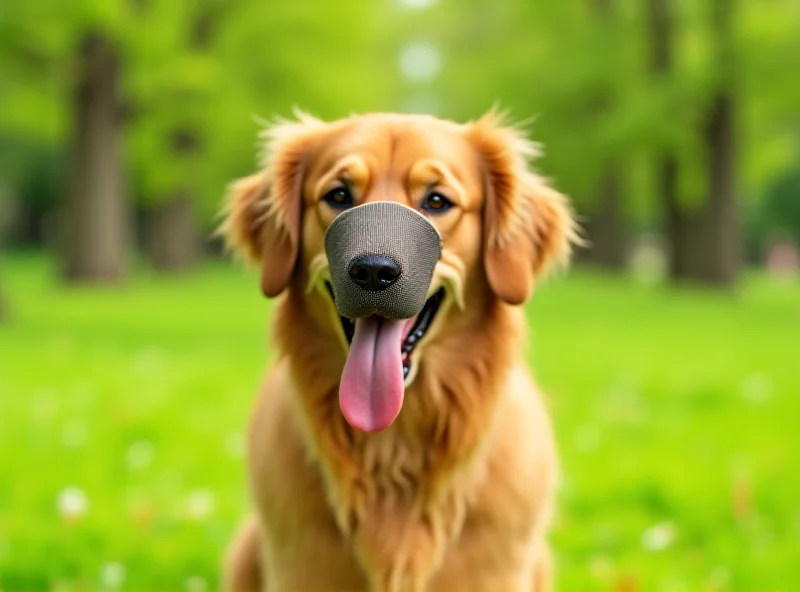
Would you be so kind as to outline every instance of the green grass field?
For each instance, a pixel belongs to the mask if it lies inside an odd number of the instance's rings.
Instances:
[[[103,590],[209,592],[216,589],[220,554],[247,507],[243,455],[243,434],[259,378],[271,354],[267,327],[270,305],[260,297],[255,275],[218,263],[191,277],[162,279],[141,272],[125,287],[109,290],[63,288],[56,283],[50,262],[41,257],[16,255],[3,260],[1,286],[12,316],[0,329],[0,590]],[[555,421],[563,467],[559,512],[552,538],[557,557],[559,590],[566,592],[602,590],[683,591],[795,591],[800,584],[800,423],[800,287],[752,277],[735,296],[662,288],[575,271],[541,286],[527,313],[531,324],[529,359],[546,391]]]

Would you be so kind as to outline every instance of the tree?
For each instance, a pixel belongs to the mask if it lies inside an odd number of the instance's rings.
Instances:
[[[684,144],[662,144],[657,159],[658,192],[664,216],[669,248],[670,276],[672,280],[731,286],[736,283],[743,253],[739,228],[735,162],[736,146],[735,137],[736,67],[731,24],[735,14],[732,3],[727,0],[712,0],[710,12],[697,15],[712,49],[706,72],[697,86],[678,96],[696,115],[697,126],[685,129]],[[674,96],[675,79],[685,74],[673,60],[673,46],[678,33],[674,28],[676,5],[668,0],[649,0],[648,7],[652,57],[652,72],[661,80],[667,96]],[[680,175],[705,179],[705,183],[695,183],[691,191],[701,194],[687,198],[681,195]],[[683,160],[677,157],[679,151],[683,153]]]
[[[197,257],[204,236],[214,225],[225,186],[234,178],[253,171],[259,122],[279,115],[288,116],[296,105],[322,117],[334,117],[376,106],[386,91],[374,56],[359,49],[380,33],[368,25],[375,10],[366,0],[357,0],[349,11],[319,0],[304,5],[212,0],[184,1],[150,5],[144,18],[150,31],[157,31],[155,42],[138,50],[132,65],[131,97],[136,109],[129,128],[132,161],[140,186],[140,198],[145,208],[144,249],[155,268],[167,271],[186,270]],[[345,28],[349,31],[346,40],[340,34]]]
[[[140,197],[146,211],[144,230],[144,249],[155,270],[173,273],[191,268],[201,256],[202,237],[198,169],[202,168],[208,137],[203,122],[205,118],[218,116],[209,100],[216,78],[218,63],[214,56],[215,37],[230,13],[244,7],[242,2],[225,3],[214,0],[191,2],[183,0],[169,3],[148,3],[143,7],[142,21],[154,33],[154,43],[139,45],[133,63],[131,97],[135,113],[130,122],[130,130],[133,158],[143,193]]]
[[[459,119],[473,118],[494,104],[509,110],[512,118],[525,123],[532,138],[541,142],[543,153],[535,165],[572,199],[591,247],[578,252],[584,260],[610,270],[621,270],[627,263],[631,204],[630,191],[630,154],[635,152],[634,138],[625,122],[631,117],[619,106],[636,72],[635,29],[630,26],[629,8],[624,0],[589,0],[579,3],[545,3],[511,2],[500,5],[489,0],[470,0],[466,10],[455,12],[443,2],[423,14],[413,12],[394,20],[397,53],[408,40],[428,40],[441,49],[444,63],[439,77],[428,82],[413,81],[399,87],[395,94],[430,98],[441,114]]]
[[[709,156],[708,205],[703,214],[710,240],[709,257],[704,269],[698,269],[697,279],[731,286],[738,278],[743,252],[740,229],[736,166],[737,143],[735,118],[737,105],[736,67],[732,23],[735,13],[734,0],[711,0],[710,34],[715,56],[713,62],[719,75],[707,111],[705,131],[706,150]]]
[[[121,63],[119,50],[108,34],[97,30],[82,31],[77,55],[75,81],[73,88],[71,161],[69,187],[65,195],[65,212],[63,229],[64,253],[63,272],[66,279],[72,281],[116,282],[124,278],[128,239],[126,203],[123,186],[120,140],[122,109],[119,84]]]
[[[590,245],[585,257],[588,262],[610,271],[623,271],[627,266],[629,243],[629,230],[626,218],[625,187],[623,176],[624,158],[619,154],[601,150],[596,153],[599,161],[599,177],[594,183],[596,188],[588,207],[588,219],[583,223]],[[597,121],[613,115],[613,104],[618,100],[614,78],[619,75],[619,71],[610,71],[589,90],[592,95],[594,125],[598,125]],[[604,33],[605,40],[611,34],[618,33],[620,28],[613,26],[616,18],[614,0],[592,0],[592,9],[598,29]]]
[[[690,256],[684,249],[687,239],[683,236],[687,231],[678,198],[677,186],[678,164],[675,155],[667,147],[656,151],[655,163],[656,193],[663,212],[665,229],[668,237],[668,255],[670,274],[673,278],[681,276]],[[672,42],[673,38],[673,19],[669,8],[670,0],[648,0],[648,13],[649,35],[651,42],[652,70],[656,78],[663,84],[668,78],[672,70],[673,54]]]
[[[40,135],[39,140],[60,144],[62,152],[68,152],[69,170],[60,186],[62,191],[58,256],[62,275],[68,281],[117,282],[124,277],[129,230],[122,174],[121,120],[122,116],[122,82],[127,51],[126,26],[132,19],[132,0],[80,0],[68,3],[50,2],[44,11],[37,3],[6,3],[4,9],[5,49],[0,67],[15,74],[17,85],[12,83],[7,101],[23,118],[7,127],[24,136]],[[39,127],[47,128],[46,140]]]
[[[593,247],[587,258],[609,269],[619,269],[626,258],[628,236],[643,229],[660,228],[669,239],[672,277],[730,285],[737,269],[739,201],[751,208],[773,181],[791,168],[800,154],[796,106],[800,101],[800,77],[790,75],[798,69],[800,10],[791,0],[770,3],[676,0],[586,0],[579,3],[466,0],[464,4],[354,1],[346,7],[320,0],[303,3],[265,3],[252,0],[79,0],[67,3],[46,0],[36,3],[0,2],[0,140],[13,144],[5,181],[25,202],[32,229],[52,206],[55,187],[68,216],[63,217],[62,269],[76,279],[122,277],[130,232],[129,207],[144,219],[143,246],[156,269],[181,270],[196,259],[203,236],[215,226],[221,197],[229,180],[253,171],[259,121],[290,114],[295,105],[327,119],[365,110],[422,110],[459,120],[474,118],[495,104],[508,110],[544,148],[536,167],[572,198]],[[424,60],[442,61],[428,76],[402,76],[411,42],[425,45]],[[64,181],[57,167],[30,166],[46,153],[61,163],[67,146],[74,146]],[[26,188],[16,171],[46,171],[53,181]]]
[[[6,319],[7,315],[7,306],[3,290],[3,283],[0,283],[0,324]],[[2,232],[3,223],[2,216],[0,216],[0,233]],[[2,246],[2,236],[0,235],[0,249]],[[2,270],[2,260],[0,260],[0,270]],[[0,273],[0,278],[2,278],[2,273]],[[0,211],[0,215],[3,213]]]
[[[202,89],[196,89],[184,84],[170,84],[168,88],[160,89],[160,96],[156,100],[145,101],[141,108],[143,112],[142,117],[152,117],[165,108],[163,102],[167,102],[168,116],[162,120],[163,128],[160,133],[166,154],[165,163],[183,164],[174,168],[184,174],[174,177],[169,186],[158,188],[148,201],[149,205],[145,233],[145,250],[149,260],[156,270],[172,272],[187,270],[193,266],[200,256],[201,240],[200,222],[196,210],[197,197],[193,194],[194,184],[190,176],[186,174],[186,161],[194,163],[201,149],[199,133],[194,123],[184,110],[174,109],[174,105],[181,103],[191,109],[193,101],[202,100]],[[209,34],[206,30],[212,20],[211,13],[204,13],[190,16],[194,20],[191,48],[179,42],[177,52],[171,56],[160,56],[162,60],[173,62],[185,57],[185,51],[197,48],[201,50],[205,48]]]

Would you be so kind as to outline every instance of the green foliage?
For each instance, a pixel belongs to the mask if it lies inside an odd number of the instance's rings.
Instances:
[[[193,192],[209,224],[229,180],[253,170],[258,117],[288,116],[295,105],[327,119],[366,110],[428,111],[458,119],[472,119],[496,104],[509,109],[514,118],[529,121],[531,134],[545,146],[540,168],[583,208],[591,208],[599,178],[613,161],[623,169],[629,212],[648,224],[659,217],[653,198],[651,155],[666,148],[679,156],[681,198],[689,207],[705,198],[708,167],[701,134],[708,102],[718,85],[732,77],[737,91],[738,160],[737,172],[742,198],[756,202],[770,184],[800,159],[800,77],[793,74],[800,69],[800,5],[792,0],[736,0],[730,38],[715,41],[711,32],[710,1],[679,0],[669,3],[674,11],[674,60],[672,74],[658,81],[651,76],[646,4],[635,0],[581,0],[577,2],[515,2],[438,0],[423,8],[409,8],[401,0],[283,3],[248,0],[81,0],[73,2],[11,0],[0,5],[0,134],[66,152],[75,48],[87,30],[100,30],[117,44],[122,59],[122,96],[126,107],[125,156],[136,200],[153,205],[179,189]],[[440,53],[441,69],[431,80],[411,80],[401,75],[400,54],[413,42],[429,43]],[[719,62],[721,48],[731,48],[732,62]],[[191,137],[193,149],[184,149],[175,137]]]
[[[16,256],[4,260],[5,295],[14,314],[0,334],[0,588],[21,592],[59,589],[98,590],[215,590],[223,548],[249,508],[241,447],[259,381],[272,352],[265,325],[272,306],[259,295],[256,275],[212,264],[195,276],[165,279],[138,274],[129,287],[115,295],[90,289],[64,290],[54,282],[49,260]],[[559,590],[610,590],[630,576],[645,590],[779,591],[798,579],[796,515],[800,484],[796,471],[798,393],[796,342],[800,327],[799,285],[773,283],[764,277],[750,278],[735,297],[692,291],[670,291],[579,273],[542,285],[527,312],[532,329],[528,355],[553,413],[562,466],[561,492],[553,535]],[[117,563],[125,568],[124,582],[113,584]]]
[[[741,160],[746,188],[749,192],[762,194],[783,172],[795,168],[800,159],[800,115],[797,107],[800,103],[800,77],[788,73],[800,71],[800,36],[796,35],[800,27],[800,4],[789,0],[777,0],[769,3],[769,10],[764,10],[765,4],[757,2],[742,2],[742,15],[739,37],[741,48],[738,52],[744,74],[741,84],[748,97],[742,108],[742,128],[743,136]]]
[[[207,138],[202,170],[198,171],[207,212],[217,212],[224,186],[233,178],[251,173],[256,167],[258,120],[268,120],[277,115],[290,117],[293,108],[298,107],[324,118],[336,118],[355,112],[379,108],[386,104],[385,72],[381,69],[382,63],[369,49],[379,38],[381,31],[370,27],[375,9],[373,2],[362,0],[349,3],[346,11],[340,4],[317,0],[310,3],[252,3],[244,10],[233,10],[226,25],[220,28],[213,54],[219,65],[217,78],[206,103],[208,107],[201,122]]]
[[[778,180],[766,193],[760,208],[752,215],[751,226],[751,233],[754,237],[755,248],[772,239],[789,239],[800,247],[800,169],[796,169]]]
[[[646,3],[623,0],[539,3],[519,2],[498,4],[487,0],[474,0],[467,5],[442,1],[427,14],[407,16],[396,36],[402,39],[412,27],[415,35],[437,42],[445,52],[442,77],[417,91],[441,98],[443,114],[471,118],[496,101],[522,119],[535,116],[531,131],[546,149],[540,166],[582,206],[590,206],[599,177],[610,161],[621,161],[626,172],[631,210],[652,219],[656,213],[650,174],[641,170],[658,150],[667,149],[677,153],[680,163],[679,189],[681,200],[690,207],[704,200],[707,187],[707,161],[701,136],[711,94],[730,76],[734,77],[740,108],[737,119],[740,134],[738,172],[743,197],[756,200],[771,179],[798,159],[798,77],[789,73],[800,70],[800,52],[796,32],[800,26],[798,3],[779,1],[767,3],[745,0],[734,3],[732,38],[716,42],[712,37],[710,1],[681,0],[669,3],[674,15],[673,69],[667,78],[655,81],[650,71],[651,41],[648,37]],[[721,44],[733,44],[733,64],[716,60]]]
[[[254,168],[255,142],[258,130],[254,116],[290,115],[292,106],[301,106],[327,118],[380,106],[384,96],[381,64],[373,53],[365,51],[381,34],[370,26],[375,9],[368,0],[355,0],[344,11],[340,4],[321,1],[300,4],[233,1],[84,0],[79,2],[5,3],[0,9],[0,128],[0,132],[66,150],[70,129],[70,94],[75,74],[74,54],[82,36],[97,30],[113,41],[119,52],[122,76],[120,93],[125,107],[125,155],[140,202],[147,204],[158,202],[180,189],[194,192],[207,219],[215,214],[227,181]],[[191,138],[192,149],[176,148],[176,136]]]

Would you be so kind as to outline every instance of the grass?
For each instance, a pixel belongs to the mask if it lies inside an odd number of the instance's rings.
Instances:
[[[271,305],[260,298],[255,276],[224,264],[209,264],[195,276],[162,279],[141,271],[127,286],[109,290],[59,287],[49,261],[42,257],[17,255],[4,260],[2,285],[12,316],[0,329],[0,589],[5,592],[43,590],[211,591],[216,588],[221,551],[247,508],[242,440],[257,383],[271,354],[266,324]],[[734,295],[662,288],[577,271],[541,286],[528,311],[531,326],[529,358],[548,397],[556,425],[563,468],[559,510],[552,538],[557,557],[559,591],[619,590],[658,591],[790,591],[800,582],[800,473],[797,468],[800,379],[800,287],[754,276]]]

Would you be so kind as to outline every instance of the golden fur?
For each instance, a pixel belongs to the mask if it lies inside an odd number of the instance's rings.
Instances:
[[[279,296],[273,320],[279,356],[264,380],[249,434],[249,476],[256,515],[244,525],[226,557],[224,586],[234,592],[369,591],[376,592],[536,591],[548,589],[551,575],[545,537],[556,478],[556,457],[548,417],[523,361],[524,319],[519,305],[529,298],[534,282],[550,265],[567,262],[575,229],[566,200],[527,167],[536,147],[493,112],[475,122],[458,124],[426,116],[379,114],[354,116],[329,124],[299,113],[297,121],[280,121],[266,131],[263,170],[232,185],[223,231],[231,246],[261,268],[261,287],[267,297]],[[348,181],[358,203],[390,199],[417,208],[430,186],[446,194],[456,207],[429,216],[443,236],[443,254],[432,279],[431,293],[443,286],[447,295],[435,321],[414,354],[413,377],[400,415],[388,429],[368,435],[348,426],[338,406],[338,385],[348,348],[333,303],[322,285],[328,273],[322,238],[336,212],[320,198],[340,179]]]

